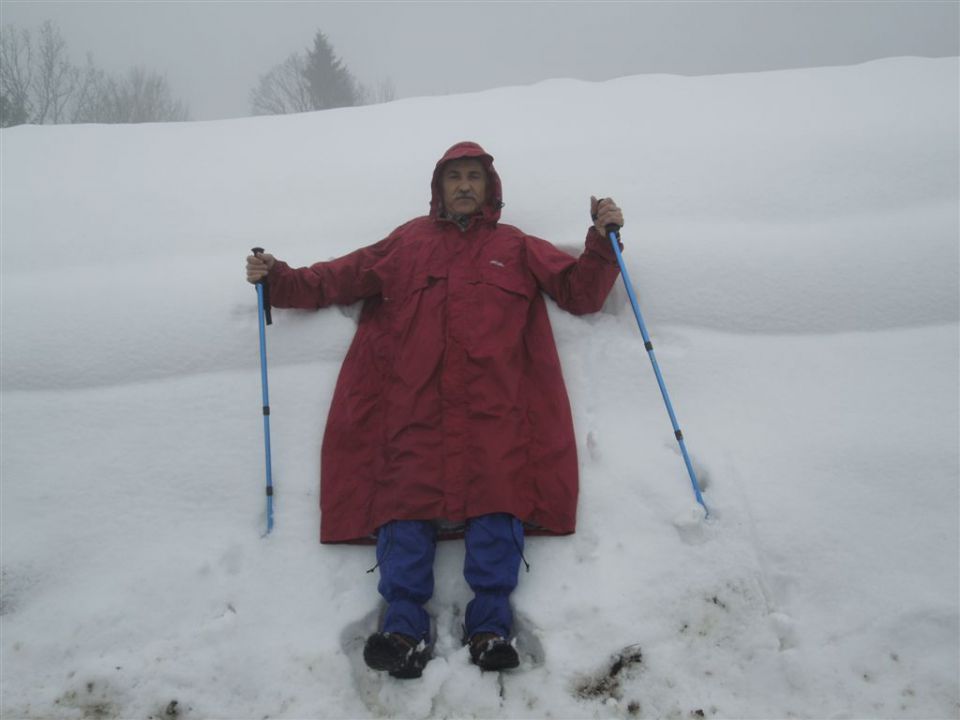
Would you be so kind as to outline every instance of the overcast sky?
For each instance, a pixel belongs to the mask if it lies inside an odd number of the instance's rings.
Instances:
[[[703,74],[856,63],[876,58],[907,55],[938,57],[960,54],[960,2],[951,0],[698,2],[325,2],[162,0],[156,2],[0,0],[0,23],[35,29],[45,19],[56,21],[77,64],[90,52],[99,67],[121,71],[138,64],[167,75],[175,96],[188,103],[193,120],[248,116],[250,92],[260,77],[295,51],[306,50],[318,28],[324,31],[356,79],[373,87],[389,77],[398,97],[466,92],[555,78],[598,80],[651,72]]]

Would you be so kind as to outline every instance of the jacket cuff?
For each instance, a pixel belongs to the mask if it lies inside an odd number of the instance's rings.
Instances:
[[[278,259],[270,269],[266,277],[268,282],[275,278],[284,274],[290,269],[287,263]]]
[[[591,251],[599,255],[612,264],[617,264],[617,259],[609,239],[596,230],[595,226],[590,226],[587,233],[585,245],[587,250]],[[622,252],[624,247],[618,236],[618,242],[619,248]]]

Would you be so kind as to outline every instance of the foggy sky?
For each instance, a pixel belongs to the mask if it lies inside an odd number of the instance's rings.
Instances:
[[[57,22],[75,63],[82,64],[88,51],[99,68],[118,72],[139,64],[167,75],[175,97],[186,101],[194,120],[249,116],[249,95],[261,76],[295,52],[308,48],[317,29],[325,31],[336,51],[360,82],[373,86],[389,77],[398,97],[458,93],[557,78],[598,80],[643,73],[705,74],[858,63],[875,58],[908,55],[939,57],[960,54],[960,4],[955,0],[756,2],[385,2],[180,1],[142,2],[0,0],[0,23],[35,29],[47,18]]]

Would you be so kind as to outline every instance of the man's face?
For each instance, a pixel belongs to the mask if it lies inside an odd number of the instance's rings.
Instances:
[[[448,213],[459,215],[470,215],[479,212],[486,198],[486,172],[480,160],[473,158],[450,161],[443,166],[441,174],[444,207]]]

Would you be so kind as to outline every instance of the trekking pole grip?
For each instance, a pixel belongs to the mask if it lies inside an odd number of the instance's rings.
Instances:
[[[264,315],[266,325],[272,324],[272,319],[271,308],[269,298],[269,286],[266,280],[266,276],[257,281],[256,285],[261,286],[258,293],[262,298],[262,308]],[[251,250],[256,257],[260,257],[265,251],[263,247],[253,247]]]

